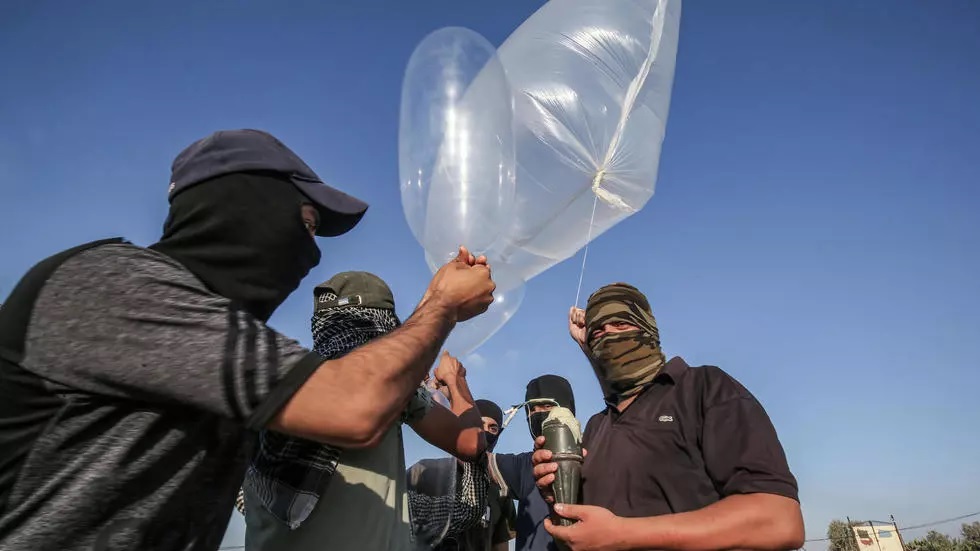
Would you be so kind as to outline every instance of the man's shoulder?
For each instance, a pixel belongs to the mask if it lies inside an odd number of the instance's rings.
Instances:
[[[608,408],[604,408],[604,409],[591,415],[586,423],[582,434],[590,434],[595,427],[602,422],[603,419],[607,417],[608,413]]]
[[[733,376],[723,369],[714,365],[703,365],[688,368],[685,375],[695,384],[702,395],[706,404],[715,404],[738,398],[753,398],[752,393]]]
[[[73,275],[97,274],[106,275],[136,276],[143,274],[187,277],[197,280],[183,265],[165,254],[127,242],[117,242],[104,244],[79,252],[58,268],[57,272],[79,272]]]
[[[102,336],[131,329],[133,319],[183,323],[185,329],[192,320],[202,324],[214,319],[224,320],[229,301],[213,293],[185,267],[162,253],[128,243],[110,243],[83,250],[68,258],[53,271],[42,286],[32,309],[28,334],[33,345],[41,343],[46,347],[54,346],[54,342],[75,346],[87,340],[97,341],[98,337],[91,331],[78,332],[77,328],[87,324],[95,324]],[[173,336],[161,330],[158,337],[164,339]]]
[[[165,299],[169,296],[195,294],[214,296],[199,279],[179,262],[162,253],[126,242],[105,244],[82,251],[68,259],[52,273],[45,287],[50,288],[62,299],[72,300],[74,296],[92,299],[99,296],[112,297],[111,304],[118,304],[141,299]]]

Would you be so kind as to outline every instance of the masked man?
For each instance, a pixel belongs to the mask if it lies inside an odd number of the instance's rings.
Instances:
[[[690,367],[679,356],[667,361],[661,349],[658,330],[647,298],[632,286],[620,283],[601,288],[589,298],[586,310],[570,310],[570,332],[591,362],[608,406],[588,421],[582,444],[588,451],[582,469],[582,505],[555,505],[555,512],[578,522],[565,528],[546,521],[547,530],[573,550],[657,549],[662,550],[757,549],[769,550],[798,549],[805,539],[797,486],[769,417],[753,395],[724,371],[714,366]],[[538,486],[550,500],[549,489],[557,467],[547,449],[537,449],[534,459]]]
[[[211,551],[219,547],[259,429],[269,429],[350,449],[378,445],[401,414],[456,322],[478,315],[492,302],[493,285],[485,259],[475,259],[465,250],[437,273],[413,315],[401,327],[346,356],[327,360],[267,326],[267,320],[322,257],[314,237],[343,235],[360,221],[368,205],[328,186],[293,152],[271,135],[255,130],[220,131],[189,146],[174,160],[169,188],[170,210],[161,240],[147,249],[115,238],[81,245],[41,261],[24,276],[0,308],[0,549]]]
[[[407,423],[426,441],[463,460],[472,461],[484,457],[485,444],[481,417],[467,386],[463,365],[445,353],[434,375],[439,384],[446,387],[450,402],[450,410],[434,402],[424,386],[419,386],[405,408],[399,422],[390,427],[375,447],[359,450],[343,450],[304,439],[285,436],[272,431],[262,431],[259,451],[249,468],[245,482],[246,551],[362,550],[367,549],[401,550],[413,548],[409,507],[413,517],[445,516],[451,522],[450,531],[459,532],[477,523],[485,506],[489,482],[480,466],[463,461],[456,470],[455,495],[409,495],[405,478],[405,463],[401,424]],[[315,289],[313,325],[314,350],[326,358],[337,358],[390,332],[400,325],[391,291],[381,278],[365,272],[345,272],[335,276]]]
[[[515,513],[512,499],[495,483],[491,487],[491,494],[488,499],[486,509],[478,524],[459,534],[450,533],[439,545],[435,547],[435,551],[506,551],[510,540],[516,535],[512,530],[515,522]],[[503,421],[503,412],[497,404],[489,400],[479,399],[476,404],[482,416],[484,433],[487,440],[487,452],[492,451],[498,439]],[[424,468],[424,461],[412,467],[413,469]]]
[[[557,551],[551,535],[545,529],[544,520],[549,516],[549,508],[536,487],[532,463],[532,451],[519,454],[491,454],[489,464],[490,471],[493,479],[510,498],[518,501],[516,528],[516,551]],[[575,412],[574,394],[568,380],[556,375],[543,375],[527,383],[524,406],[532,439],[536,439],[542,435],[542,424],[552,408],[559,406]]]

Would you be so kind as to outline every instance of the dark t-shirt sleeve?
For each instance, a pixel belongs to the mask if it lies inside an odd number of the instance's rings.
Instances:
[[[102,246],[76,255],[54,272],[39,295],[29,327],[24,367],[47,380],[53,389],[65,395],[96,395],[162,406],[186,407],[239,420],[250,428],[262,428],[318,368],[322,359],[207,289],[195,276],[167,256],[127,244]]]
[[[520,454],[493,454],[490,463],[491,474],[506,492],[511,499],[521,499],[530,493],[534,485],[531,470],[531,451]]]
[[[718,383],[724,387],[713,393],[719,400],[709,403],[705,412],[702,434],[703,454],[708,474],[723,497],[737,494],[766,493],[779,495],[798,500],[798,488],[797,483],[789,468],[785,453],[772,423],[761,404],[743,387],[733,379],[724,374],[726,380]]]

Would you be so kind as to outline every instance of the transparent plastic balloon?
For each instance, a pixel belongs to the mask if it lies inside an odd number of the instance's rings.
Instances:
[[[450,27],[432,32],[417,46],[408,63],[402,88],[399,136],[399,169],[403,209],[411,231],[423,248],[442,263],[452,258],[461,244],[478,254],[488,251],[509,227],[513,210],[515,161],[511,90],[494,47],[480,35],[466,28]]]
[[[678,43],[681,0],[551,0],[524,22],[497,51],[513,90],[517,168],[515,212],[508,237],[488,254],[514,267],[525,281],[575,253],[590,241],[643,207],[654,193],[669,107]]]
[[[496,285],[493,302],[485,313],[456,325],[444,344],[444,349],[454,356],[461,358],[475,351],[512,318],[519,308],[525,296],[525,283],[509,266],[502,264],[492,265],[493,278]]]

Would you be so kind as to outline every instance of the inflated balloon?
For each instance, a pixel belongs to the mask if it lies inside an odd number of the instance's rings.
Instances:
[[[509,266],[497,264],[492,266],[493,277],[496,284],[496,289],[494,293],[494,301],[484,314],[458,324],[450,334],[444,346],[445,350],[457,357],[462,357],[474,351],[485,342],[513,317],[523,301],[525,292],[525,284]]]
[[[511,90],[493,46],[477,33],[463,28],[451,27],[434,31],[420,43],[410,58],[403,83],[399,135],[399,167],[402,201],[406,219],[415,237],[439,265],[455,256],[459,245],[464,244],[477,255],[489,250],[510,225],[513,207],[515,162]]]
[[[523,23],[497,51],[514,92],[515,139],[518,165],[515,213],[506,244],[499,244],[490,254],[513,266],[525,281],[576,253],[591,240],[643,207],[654,193],[669,107],[678,43],[681,0],[551,0]]]

